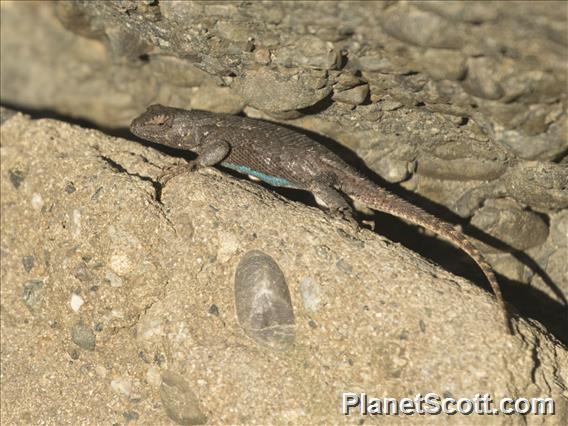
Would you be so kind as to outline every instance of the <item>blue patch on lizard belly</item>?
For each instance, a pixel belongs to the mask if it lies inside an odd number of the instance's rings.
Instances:
[[[268,184],[273,186],[294,188],[298,188],[297,186],[287,179],[274,176],[268,175],[262,172],[255,170],[243,165],[239,165],[231,163],[223,162],[222,161],[221,165],[236,171],[240,173],[253,176]]]

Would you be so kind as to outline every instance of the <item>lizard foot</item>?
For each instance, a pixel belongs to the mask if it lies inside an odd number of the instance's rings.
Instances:
[[[165,168],[162,173],[158,176],[157,180],[161,187],[164,187],[168,181],[177,176],[184,173],[196,171],[199,167],[198,163],[194,161],[191,161],[183,164],[179,164]]]
[[[352,208],[340,208],[330,211],[331,216],[339,218],[348,222],[349,226],[355,231],[359,231],[361,228],[359,222],[354,218]]]

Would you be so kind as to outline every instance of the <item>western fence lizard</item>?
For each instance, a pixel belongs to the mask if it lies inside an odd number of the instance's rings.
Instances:
[[[401,218],[430,230],[447,239],[468,254],[479,266],[487,278],[505,317],[506,324],[512,334],[512,328],[505,303],[493,270],[475,246],[461,233],[445,222],[402,199],[370,181],[336,155],[314,140],[298,132],[269,122],[238,116],[152,105],[131,123],[130,129],[133,134],[149,141],[195,153],[197,158],[163,176],[168,179],[185,170],[195,170],[202,167],[220,165],[244,174],[253,176],[273,186],[294,188],[307,190],[323,201],[333,214],[340,214],[352,221],[351,208],[346,200],[346,196],[364,203],[370,208]]]

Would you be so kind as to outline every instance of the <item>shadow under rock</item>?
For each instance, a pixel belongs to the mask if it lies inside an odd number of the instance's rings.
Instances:
[[[518,251],[504,242],[471,225],[468,221],[455,214],[446,207],[435,203],[416,194],[390,184],[382,182],[378,184],[415,205],[453,225],[460,224],[464,235],[474,238],[500,251],[510,254],[541,278],[562,303],[551,299],[547,294],[524,283],[512,281],[497,273],[504,299],[515,307],[521,315],[538,320],[561,341],[568,345],[568,331],[566,327],[568,320],[568,300],[560,288],[540,265],[526,253]],[[447,241],[425,235],[417,231],[416,227],[385,213],[377,212],[374,216],[376,227],[376,232],[402,244],[425,257],[434,261],[449,271],[464,277],[490,291],[489,283],[479,267],[467,254]],[[376,183],[382,180],[374,175],[371,179]],[[540,303],[534,303],[534,299],[540,299]]]

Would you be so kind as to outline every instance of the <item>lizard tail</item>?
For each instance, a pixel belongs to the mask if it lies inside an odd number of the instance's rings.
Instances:
[[[440,236],[448,240],[468,254],[477,264],[483,272],[490,284],[504,317],[505,324],[510,334],[514,334],[509,314],[493,269],[480,252],[465,235],[449,224],[426,212],[420,208],[404,200],[382,188],[378,187],[365,179],[362,178],[342,189],[348,194],[372,208],[406,220],[436,233]]]

